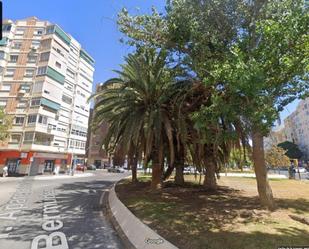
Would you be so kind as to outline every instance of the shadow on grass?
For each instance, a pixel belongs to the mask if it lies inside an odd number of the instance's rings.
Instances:
[[[260,205],[257,196],[245,196],[240,194],[240,191],[226,187],[219,187],[218,191],[206,191],[197,185],[188,183],[183,187],[178,187],[169,181],[160,192],[152,193],[149,189],[149,182],[142,182],[135,184],[128,184],[128,182],[124,182],[116,185],[116,190],[119,197],[130,209],[133,213],[161,235],[179,247],[185,249],[213,249],[245,248],[254,249],[260,248],[262,249],[275,248],[286,245],[309,245],[309,230],[304,225],[300,225],[303,229],[287,224],[271,217],[271,213],[263,209]],[[309,212],[309,200],[303,199],[276,199],[280,210],[284,212],[290,209],[299,214]]]

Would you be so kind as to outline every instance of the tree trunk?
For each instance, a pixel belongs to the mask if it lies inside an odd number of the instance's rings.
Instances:
[[[175,182],[176,184],[182,186],[184,185],[184,175],[183,173],[185,160],[184,157],[184,147],[181,143],[181,145],[178,152],[176,153],[175,158],[175,169],[176,167]]]
[[[162,186],[162,182],[163,172],[162,167],[163,161],[161,157],[160,156],[160,151],[154,149],[152,155],[152,170],[151,189],[153,190],[157,190],[161,188]]]
[[[217,188],[216,175],[215,177],[216,166],[212,157],[211,157],[207,160],[209,160],[207,164],[204,181],[204,187],[209,190],[216,190]]]
[[[174,165],[169,165],[165,173],[164,172],[163,180],[164,180],[168,179],[171,175],[175,167]]]
[[[133,164],[131,165],[132,181],[134,183],[138,182],[137,175],[137,160],[135,157],[133,160]]]
[[[178,163],[177,163],[176,167],[174,168],[176,168],[175,183],[178,185],[183,186],[184,184],[184,176],[183,172],[184,168],[183,165],[182,165]]]
[[[162,168],[159,162],[153,162],[152,167],[152,176],[151,187],[153,190],[160,189],[162,186]]]
[[[258,191],[261,204],[266,207],[270,210],[274,210],[275,208],[275,203],[273,197],[272,190],[269,184],[267,176],[267,171],[265,163],[264,152],[263,137],[261,133],[257,131],[254,131],[252,136],[253,150],[253,159],[255,172],[256,176],[257,186]]]

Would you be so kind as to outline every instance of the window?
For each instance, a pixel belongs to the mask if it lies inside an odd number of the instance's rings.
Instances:
[[[68,104],[72,104],[72,98],[68,97],[69,96],[62,95],[62,101]]]
[[[34,137],[34,132],[25,132],[24,139],[24,141],[32,141]]]
[[[67,75],[73,78],[75,78],[75,76],[74,72],[70,71],[72,70],[67,69]]]
[[[51,39],[46,39],[48,40],[43,40],[41,43],[41,49],[49,49],[51,45]]]
[[[50,52],[44,52],[46,53],[42,53],[40,56],[40,61],[48,61],[49,60]]]
[[[26,108],[27,106],[27,104],[28,102],[24,100],[23,100],[18,103],[17,104],[17,108]]]
[[[42,35],[44,30],[45,29],[40,29],[36,30],[36,35]]]
[[[46,74],[47,68],[47,66],[43,66],[45,67],[39,67],[37,73],[37,75],[42,75]]]
[[[43,83],[45,82],[39,81],[41,82],[36,82],[34,83],[32,92],[35,93],[41,92],[43,87]]]
[[[27,123],[30,124],[36,123],[37,117],[37,115],[30,115],[29,114]]]
[[[80,141],[75,141],[75,147],[80,147]]]
[[[21,27],[16,29],[16,34],[24,34],[24,33],[26,29],[27,28],[23,28]]]
[[[58,48],[53,47],[54,50],[62,56],[64,57],[64,55],[60,49]]]
[[[47,124],[47,116],[45,116],[39,115],[38,123],[45,124]]]
[[[3,107],[1,108],[6,107],[7,103],[7,101],[1,100],[0,101],[0,107]]]
[[[13,44],[12,48],[15,49],[20,49],[22,45],[22,42],[15,41]]]
[[[34,75],[34,69],[26,69],[24,77],[33,77]]]
[[[46,30],[46,34],[50,34],[54,33],[54,25],[50,25],[52,26],[48,26]]]
[[[1,91],[8,91],[8,93],[11,89],[11,85],[9,84],[3,84],[1,88]]]
[[[39,48],[40,44],[40,41],[38,41],[34,40],[33,42],[32,40],[32,48],[36,49]]]
[[[55,63],[55,64],[57,68],[61,69],[61,64],[58,62]]]
[[[22,84],[20,88],[21,90],[25,90],[26,93],[29,93],[30,91],[30,85],[28,84]]]
[[[9,67],[6,71],[6,76],[13,76],[15,72],[15,69],[9,69]]]
[[[5,55],[5,52],[4,51],[0,51],[0,59],[4,59]]]
[[[73,89],[71,85],[65,85],[65,88],[71,91]]]
[[[23,125],[24,123],[24,117],[15,117],[14,124],[19,125]]]
[[[39,106],[40,104],[41,99],[39,98],[35,98],[31,100],[31,106]]]
[[[19,134],[12,134],[11,136],[10,143],[20,143],[21,139],[21,135]]]
[[[17,62],[18,59],[18,55],[11,55],[10,58],[10,62]]]
[[[50,124],[48,124],[48,129],[55,130],[56,130],[56,125]]]
[[[9,32],[10,31],[12,26],[10,25],[12,24],[4,24],[2,27],[3,32]]]
[[[33,63],[35,63],[37,59],[37,56],[29,55],[28,56],[28,62]]]

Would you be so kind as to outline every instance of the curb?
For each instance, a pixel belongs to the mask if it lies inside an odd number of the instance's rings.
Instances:
[[[159,235],[154,231],[139,220],[123,203],[119,200],[115,191],[116,182],[106,195],[106,191],[102,196],[102,203],[105,202],[107,209],[107,215],[117,231],[119,236],[123,241],[124,245],[129,249],[178,249],[177,247]]]
[[[105,190],[102,194],[100,200],[100,207],[102,208],[101,215],[101,216],[105,216],[112,225],[115,230],[117,234],[120,238],[126,249],[136,249],[127,237],[112,214],[109,204],[109,200],[108,202],[109,196],[109,192],[111,189],[107,190]]]

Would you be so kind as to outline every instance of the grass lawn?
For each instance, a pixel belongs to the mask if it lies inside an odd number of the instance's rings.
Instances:
[[[274,212],[265,211],[260,207],[257,195],[255,178],[223,177],[219,180],[220,189],[215,192],[206,192],[198,185],[193,176],[186,176],[187,184],[184,188],[177,187],[170,181],[161,192],[153,193],[149,191],[150,177],[140,177],[140,182],[132,185],[127,179],[120,182],[116,187],[117,194],[123,203],[142,221],[178,247],[184,249],[266,249],[276,249],[280,246],[294,246],[309,245],[309,225],[291,219],[289,215],[293,214],[303,217],[309,217],[309,183],[292,180],[271,180],[270,183],[279,208]]]

